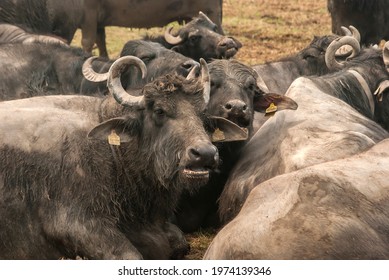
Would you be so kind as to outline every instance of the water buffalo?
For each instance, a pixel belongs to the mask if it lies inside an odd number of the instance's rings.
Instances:
[[[0,100],[8,100],[41,95],[66,94],[78,94],[98,96],[105,96],[108,92],[106,84],[107,74],[95,75],[96,71],[106,73],[114,61],[107,58],[99,58],[88,61],[89,55],[79,48],[71,47],[56,41],[35,41],[35,37],[32,37],[33,42],[28,44],[14,43],[5,43],[0,45],[0,64],[3,69],[0,81]],[[146,77],[143,80],[134,67],[130,67],[122,76],[122,81],[125,88],[138,87],[142,86],[156,77],[168,73],[175,73],[186,77],[193,68],[199,65],[199,63],[176,52],[167,49],[156,43],[137,41],[128,41],[123,49],[122,54],[143,54],[142,58],[146,65],[148,70]],[[30,41],[31,34],[24,34],[15,37]],[[94,80],[91,83],[88,79]]]
[[[131,68],[122,75],[122,80],[123,86],[127,89],[141,87],[146,83],[151,81],[157,77],[169,73],[174,73],[186,77],[195,67],[199,66],[199,63],[174,51],[167,49],[158,43],[142,40],[129,40],[123,47],[120,56],[125,56],[130,55],[138,57],[146,64],[147,70],[147,76],[142,79],[141,74],[136,68]],[[97,84],[104,88],[104,82],[107,78],[106,68],[111,62],[104,65],[93,65],[95,59],[102,59],[96,57],[86,61],[83,66],[83,73],[85,78],[82,82],[80,92],[85,93],[93,92],[97,82]]]
[[[49,43],[53,43],[66,44],[63,40],[54,36],[35,34],[15,25],[2,23],[0,25],[0,43],[16,43],[29,44],[37,42]]]
[[[253,66],[254,70],[259,74],[260,84],[261,89],[266,92],[276,92],[280,94],[284,94],[294,80],[301,76],[322,75],[339,70],[337,69],[329,69],[325,61],[325,56],[327,48],[332,42],[341,36],[336,35],[327,35],[323,36],[315,36],[308,46],[294,55],[288,56],[276,61],[273,61]],[[351,26],[348,28],[342,27],[343,37],[354,37],[359,43],[360,39],[360,35],[358,31],[355,27]],[[352,54],[349,47],[345,44],[341,49],[337,51],[336,56],[340,59],[350,59]],[[255,114],[254,131],[257,131],[258,129],[266,120],[261,114]],[[350,41],[356,43],[352,38],[350,38]]]
[[[163,259],[184,255],[188,248],[179,230],[167,222],[183,189],[198,188],[207,183],[210,173],[217,168],[219,159],[217,149],[211,142],[209,135],[217,124],[225,122],[226,136],[230,135],[227,128],[240,129],[221,118],[211,118],[205,111],[209,97],[209,74],[205,61],[201,61],[201,74],[198,78],[191,74],[186,78],[174,75],[165,75],[144,86],[140,97],[126,92],[121,85],[120,75],[128,63],[137,65],[143,72],[147,71],[144,63],[136,57],[128,56],[115,61],[110,68],[108,86],[112,95],[102,98],[76,95],[35,97],[1,102],[0,187],[1,222],[0,233],[0,259],[50,259],[82,257],[90,259]]]
[[[317,164],[357,154],[369,148],[389,135],[385,129],[389,130],[389,99],[387,95],[389,84],[389,74],[386,67],[389,62],[389,43],[383,51],[373,48],[362,49],[358,56],[343,64],[344,68],[336,72],[317,77],[301,77],[295,80],[287,91],[286,95],[296,101],[299,106],[296,111],[284,111],[267,120],[242,150],[240,158],[230,175],[220,199],[220,214],[225,222],[231,220],[238,213],[251,190],[260,183],[279,175]],[[343,39],[334,42],[329,47],[327,60],[330,67],[340,67],[333,54],[342,43]]]
[[[204,256],[205,259],[271,259],[282,260],[330,259],[334,260],[375,259],[389,259],[389,185],[388,181],[389,171],[389,140],[385,139],[363,153],[333,161],[315,165],[275,177],[257,185],[250,194],[238,216],[228,224],[216,235]]]
[[[222,18],[222,0],[202,0],[198,1],[184,0],[170,0],[166,1],[144,0],[133,2],[121,0],[108,0],[104,1],[96,0],[70,0],[66,1],[52,0],[3,0],[0,4],[0,21],[15,24],[21,24],[32,28],[34,31],[46,34],[53,34],[61,37],[65,39],[70,43],[77,29],[81,27],[82,35],[82,46],[85,51],[90,53],[95,42],[99,48],[100,56],[107,56],[107,52],[105,42],[105,26],[118,26],[140,28],[147,28],[167,25],[169,23],[177,20],[182,22],[188,20],[197,15],[200,10],[206,13],[217,25],[220,33],[223,33],[221,26]]]
[[[252,68],[238,61],[232,59],[230,60],[215,60],[209,63],[209,67],[211,84],[211,95],[207,110],[211,115],[225,118],[247,130],[248,136],[251,136],[253,129],[253,121],[254,111],[264,113],[271,103],[275,104],[280,110],[285,109],[296,109],[297,105],[294,101],[287,97],[269,93],[263,93],[259,88],[257,84],[258,75]],[[184,191],[178,204],[175,217],[177,225],[186,232],[192,232],[202,227],[218,227],[219,223],[217,216],[217,201],[228,177],[230,171],[239,157],[241,148],[246,144],[242,137],[242,141],[224,142],[216,143],[221,161],[219,168],[217,173],[211,175],[209,183],[201,188],[196,192]],[[221,136],[215,135],[216,140],[219,137],[223,138],[223,133]]]
[[[347,0],[349,1],[341,0],[328,0],[327,3],[328,11],[330,12],[332,23],[332,32],[336,34],[341,34],[341,26],[353,25],[360,31],[361,37],[361,44],[366,45],[375,44],[379,44],[382,39],[389,40],[389,32],[386,27],[389,23],[388,19],[389,13],[389,0]]]
[[[146,36],[145,39],[156,41],[168,48],[172,49],[196,60],[202,58],[208,61],[217,58],[230,58],[234,56],[243,45],[236,39],[232,37],[228,37],[223,35],[218,32],[216,24],[211,21],[204,13],[199,12],[199,15],[183,26],[177,31],[177,34],[172,34],[172,27],[168,28],[163,36],[152,37]]]

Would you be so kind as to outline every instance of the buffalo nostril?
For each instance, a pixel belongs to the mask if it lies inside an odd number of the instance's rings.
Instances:
[[[215,146],[208,144],[203,144],[193,147],[189,148],[188,151],[189,160],[188,164],[193,168],[212,168],[216,165],[217,165],[219,159],[218,152],[217,148]]]
[[[195,159],[195,160],[200,158],[201,156],[200,152],[195,148],[191,148],[189,151],[189,154],[191,159]]]
[[[240,100],[236,99],[235,100],[231,100],[224,106],[226,110],[230,111],[233,113],[238,113],[246,111],[248,107],[246,103]]]

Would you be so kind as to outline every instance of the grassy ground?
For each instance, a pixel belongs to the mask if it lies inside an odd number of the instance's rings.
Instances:
[[[248,65],[252,65],[275,60],[293,54],[307,46],[312,39],[314,35],[321,35],[330,34],[331,28],[330,17],[326,6],[327,0],[224,0],[223,9],[223,28],[226,34],[234,37],[241,41],[243,46],[235,58]],[[106,29],[108,51],[111,58],[117,57],[123,45],[129,40],[138,39],[147,34],[163,34],[164,28],[136,29],[112,27]],[[203,254],[215,233],[214,231],[203,230],[187,236],[192,248],[190,254],[186,257],[190,259],[201,259]],[[77,33],[72,45],[80,46],[80,32]]]

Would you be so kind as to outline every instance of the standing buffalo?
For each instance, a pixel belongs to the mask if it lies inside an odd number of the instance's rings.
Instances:
[[[389,22],[388,18],[389,16],[389,0],[328,0],[327,4],[328,10],[330,13],[332,21],[332,32],[336,34],[342,34],[341,26],[346,26],[353,25],[360,31],[361,37],[361,44],[365,45],[378,44],[382,39],[389,40],[389,31],[387,27]]]
[[[119,59],[110,67],[108,85],[112,95],[105,98],[82,96],[48,96],[1,102],[0,107],[1,120],[0,169],[0,237],[0,259],[57,259],[61,257],[73,258],[78,255],[90,259],[162,259],[182,256],[188,248],[184,238],[176,228],[167,222],[183,189],[196,189],[207,183],[210,173],[217,168],[219,159],[217,148],[210,142],[209,135],[217,123],[223,122],[222,118],[212,119],[205,112],[209,96],[209,75],[206,63],[202,60],[201,75],[195,79],[191,73],[187,79],[180,76],[166,75],[144,86],[141,96],[134,96],[124,91],[120,83],[120,74],[128,63],[138,65],[142,72],[146,71],[145,65],[135,57],[128,56]],[[225,122],[226,136],[230,135],[227,127],[237,128]]]
[[[30,27],[35,31],[46,34],[53,34],[61,37],[65,39],[70,43],[77,29],[81,27],[82,35],[82,46],[84,50],[90,53],[95,42],[99,49],[101,56],[107,56],[105,40],[105,26],[118,26],[140,28],[147,28],[160,26],[164,26],[173,21],[188,21],[200,11],[206,12],[217,25],[220,33],[223,33],[221,26],[222,18],[222,0],[200,0],[196,1],[186,0],[169,0],[165,1],[147,0],[136,1],[114,0],[70,0],[66,1],[54,0],[2,0],[0,4],[0,21],[9,23],[20,24]]]

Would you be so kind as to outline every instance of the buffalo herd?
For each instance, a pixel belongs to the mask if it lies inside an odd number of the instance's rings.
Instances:
[[[360,19],[370,10],[385,12],[385,1],[353,1],[346,11],[345,1],[327,0],[332,19],[333,34],[314,37],[307,47],[291,56],[258,65],[247,65],[233,58],[243,46],[239,40],[224,33],[222,26],[222,0],[197,1],[195,6],[186,1],[139,1],[131,8],[122,0],[103,1],[5,0],[0,2],[0,135],[0,259],[185,259],[191,248],[185,234],[212,227],[217,232],[203,257],[209,259],[389,259],[389,96],[389,42],[380,46],[370,44],[387,37],[375,26],[370,27],[378,33],[371,33]],[[148,36],[124,43],[118,59],[109,58],[105,43],[105,25],[140,27],[163,26],[173,21],[181,23],[158,36]],[[82,49],[69,45],[77,28],[82,30]],[[100,56],[91,56],[93,44],[98,46]]]

